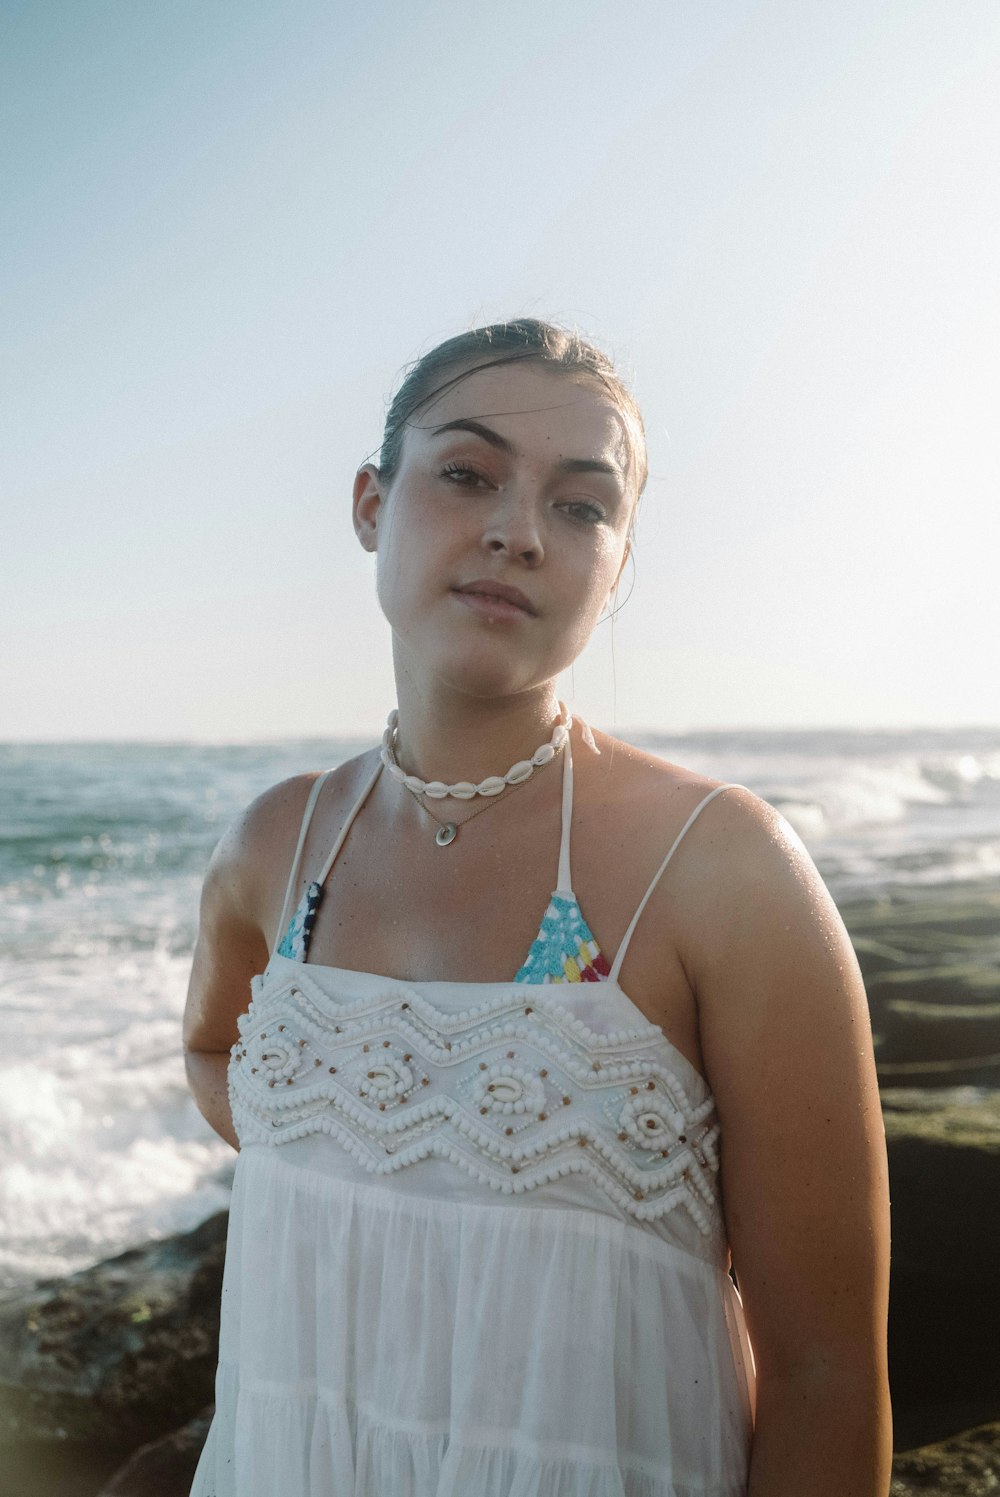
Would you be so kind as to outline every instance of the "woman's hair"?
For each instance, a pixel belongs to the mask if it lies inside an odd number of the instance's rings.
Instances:
[[[629,455],[628,482],[634,496],[632,515],[646,484],[648,471],[645,429],[638,406],[607,355],[575,333],[545,321],[527,318],[477,328],[443,341],[413,364],[388,409],[380,453],[380,477],[389,484],[399,467],[405,430],[412,417],[428,402],[479,369],[520,361],[529,361],[572,378],[600,386],[617,407],[625,428]]]

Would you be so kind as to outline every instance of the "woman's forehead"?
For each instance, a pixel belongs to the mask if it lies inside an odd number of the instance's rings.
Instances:
[[[457,420],[469,420],[488,425],[514,441],[540,439],[579,446],[581,442],[597,451],[615,452],[623,461],[627,455],[628,439],[622,417],[612,398],[592,382],[529,364],[497,364],[474,371],[429,400],[406,424],[433,438],[438,429]]]

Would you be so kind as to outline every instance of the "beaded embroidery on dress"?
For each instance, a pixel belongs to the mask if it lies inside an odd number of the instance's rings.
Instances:
[[[234,1179],[223,1293],[215,1415],[191,1492],[196,1497],[745,1497],[755,1372],[739,1296],[731,1278],[719,1190],[719,1124],[708,1083],[624,994],[616,979],[643,900],[612,966],[596,979],[559,976],[564,930],[586,929],[568,875],[573,761],[566,753],[559,885],[525,966],[509,983],[413,982],[308,963],[305,918],[289,930],[267,969],[254,979],[229,1066],[229,1096],[241,1147]],[[350,814],[317,888],[321,886],[377,771]],[[646,893],[647,899],[685,832],[719,787],[695,809]],[[295,887],[309,805],[289,886]]]
[[[662,1036],[649,1022],[601,1034],[542,994],[501,993],[474,1010],[451,1015],[413,985],[393,984],[337,1006],[335,1023],[307,971],[287,974],[281,992],[267,1001],[258,993],[238,1022],[241,1037],[234,1047],[229,1093],[242,1145],[259,1143],[271,1148],[316,1133],[328,1133],[372,1175],[386,1174],[414,1165],[434,1152],[481,1184],[508,1193],[529,1191],[562,1174],[568,1145],[593,1146],[593,1152],[570,1158],[570,1168],[584,1173],[625,1212],[646,1221],[682,1206],[705,1237],[712,1237],[718,1131],[713,1097],[696,1093],[661,1057]]]

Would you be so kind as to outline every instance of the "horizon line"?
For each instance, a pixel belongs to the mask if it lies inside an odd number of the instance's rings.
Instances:
[[[290,732],[279,736],[133,736],[95,737],[84,735],[68,737],[0,737],[0,747],[113,746],[264,747],[298,743],[319,743],[372,744],[382,736],[379,730],[371,734],[360,731],[345,733]],[[612,737],[627,738],[631,736],[673,738],[710,735],[797,733],[802,734],[833,733],[860,736],[867,734],[898,735],[913,733],[1000,733],[1000,723],[985,723],[860,725],[854,724],[747,724],[670,727],[639,726],[617,727],[614,734],[597,722],[589,724]]]

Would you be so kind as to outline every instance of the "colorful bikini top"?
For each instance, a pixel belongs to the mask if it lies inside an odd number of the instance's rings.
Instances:
[[[570,840],[573,800],[573,769],[571,740],[564,747],[561,837],[557,883],[526,958],[512,981],[527,984],[616,981],[637,922],[684,835],[710,800],[727,788],[746,788],[725,783],[710,791],[693,810],[668,851],[635,912],[612,965],[591,932],[572,887],[570,863]],[[284,924],[297,879],[305,838],[319,794],[332,769],[320,775],[314,783],[305,808],[301,830],[278,927],[283,933],[276,949],[278,955],[306,963],[311,936],[328,877],[353,822],[368,797],[383,767],[379,761],[348,815],[319,876],[307,886],[286,928]]]

